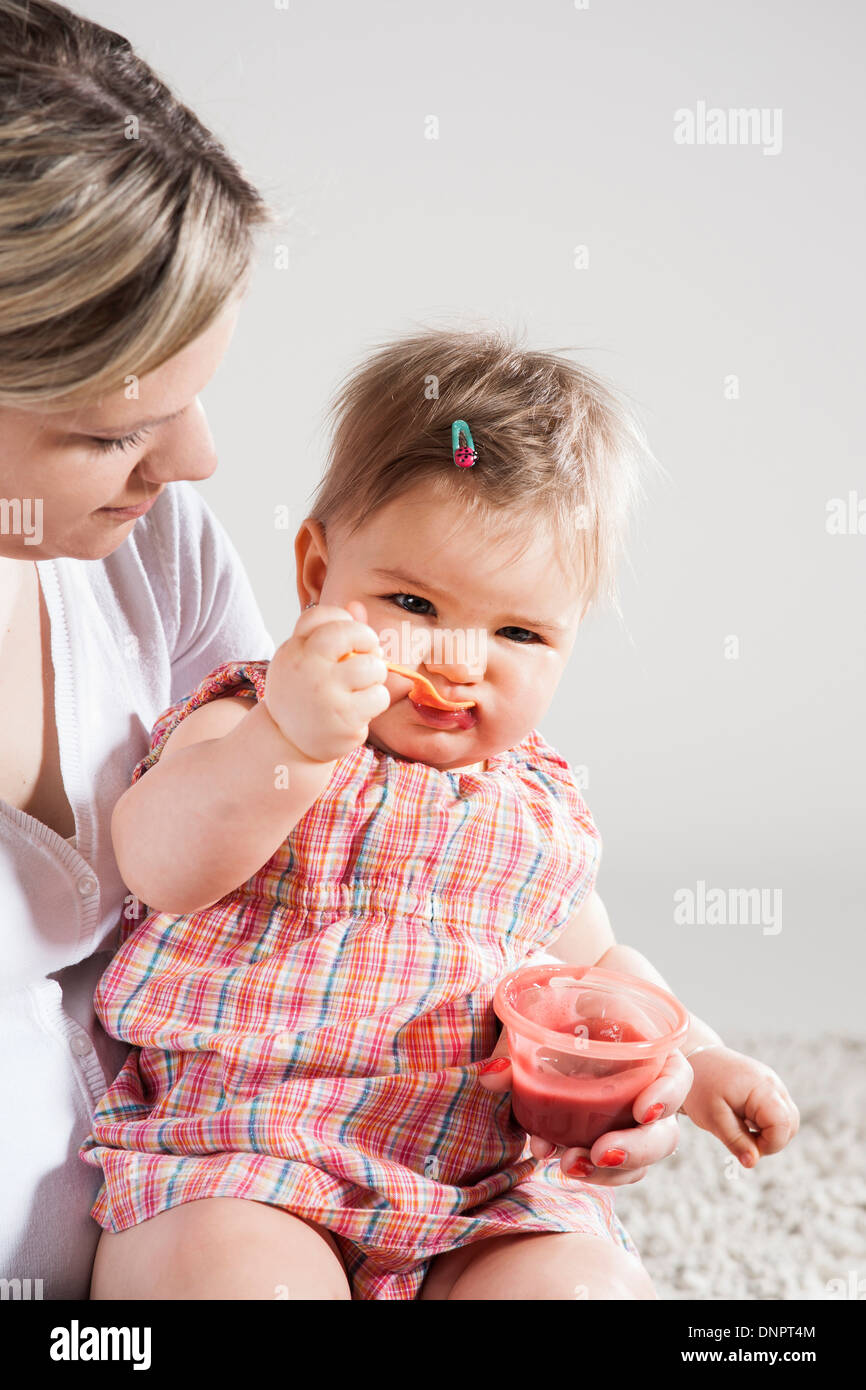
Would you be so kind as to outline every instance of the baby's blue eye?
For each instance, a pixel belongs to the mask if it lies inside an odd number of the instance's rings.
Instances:
[[[503,635],[509,640],[519,644],[527,644],[535,642],[540,642],[542,639],[536,634],[526,629],[513,626],[507,626],[499,630],[498,635]]]
[[[405,611],[422,616],[432,615],[435,610],[430,602],[415,595],[400,593],[401,594],[390,595],[389,599]]]

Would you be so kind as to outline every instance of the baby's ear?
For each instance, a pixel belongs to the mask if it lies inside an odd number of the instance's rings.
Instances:
[[[319,599],[327,571],[327,545],[323,525],[314,517],[306,517],[301,524],[295,538],[294,549],[296,564],[296,578],[299,601],[303,609],[305,594],[315,601]]]

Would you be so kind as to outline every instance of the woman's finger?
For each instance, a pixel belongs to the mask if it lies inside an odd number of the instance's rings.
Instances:
[[[667,1058],[660,1075],[637,1095],[631,1111],[639,1125],[655,1124],[677,1113],[689,1094],[694,1080],[693,1068],[678,1049]]]
[[[530,1150],[534,1157],[539,1160],[544,1160],[548,1158],[557,1151],[558,1146],[550,1141],[544,1139],[539,1136],[529,1136]]]
[[[559,1164],[566,1175],[578,1157],[587,1158],[595,1171],[592,1176],[609,1171],[626,1173],[645,1168],[675,1152],[679,1143],[679,1127],[675,1114],[660,1122],[624,1130],[612,1131],[599,1137],[589,1149],[573,1147],[564,1150]]]
[[[480,1064],[478,1072],[478,1080],[487,1089],[496,1093],[500,1093],[512,1089],[512,1071],[506,1031],[503,1027],[491,1056]]]
[[[623,1168],[619,1167],[601,1167],[593,1164],[590,1155],[591,1151],[585,1148],[576,1149],[572,1148],[563,1152],[560,1164],[564,1176],[570,1180],[608,1187],[627,1185],[641,1180],[649,1170],[648,1166]]]

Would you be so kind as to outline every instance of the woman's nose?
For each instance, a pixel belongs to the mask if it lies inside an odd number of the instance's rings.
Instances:
[[[206,415],[200,402],[196,400],[190,410],[160,428],[157,437],[140,461],[139,470],[144,480],[159,484],[180,480],[200,481],[212,475],[217,465],[217,455]]]

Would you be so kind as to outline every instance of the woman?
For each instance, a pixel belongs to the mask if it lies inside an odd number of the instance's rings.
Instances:
[[[94,1104],[121,1068],[126,1050],[104,1034],[92,1010],[92,992],[115,944],[121,915],[140,911],[120,880],[110,841],[110,813],[147,748],[155,718],[225,660],[268,660],[274,652],[237,554],[189,481],[209,477],[217,460],[198,396],[226,352],[249,276],[255,232],[274,216],[218,142],[134,54],[126,40],[46,0],[0,0],[0,642],[0,874],[5,964],[0,981],[0,1043],[6,1063],[0,1078],[0,1276],[46,1299],[86,1299],[100,1227],[89,1217],[100,1175],[77,1157]],[[349,1298],[346,1276],[327,1232],[268,1204],[235,1201],[251,1261],[259,1235],[264,1246],[285,1240],[288,1264],[305,1270],[304,1297]],[[469,1260],[478,1257],[478,1298],[496,1296],[497,1240],[438,1256],[422,1296],[445,1299]],[[632,1170],[609,1181],[634,1181],[676,1146],[674,1115],[640,1133]],[[189,1202],[189,1235],[199,1244],[210,1239],[206,1202]],[[667,1084],[673,1111],[686,1096],[692,1071],[685,1065]],[[491,1089],[508,1088],[505,1071],[490,1076]]]
[[[190,481],[207,478],[217,462],[199,395],[226,351],[251,267],[254,231],[272,217],[255,190],[212,136],[163,86],[123,39],[52,4],[0,0],[0,617],[0,872],[4,949],[0,1005],[2,1168],[0,1187],[0,1277],[25,1280],[44,1298],[86,1298],[99,1229],[88,1213],[99,1183],[76,1155],[94,1102],[117,1072],[126,1050],[105,1035],[92,1012],[92,992],[112,950],[122,911],[135,912],[114,863],[109,831],[111,810],[142,755],[155,717],[220,663],[242,652],[266,660],[274,651],[238,556]]]

